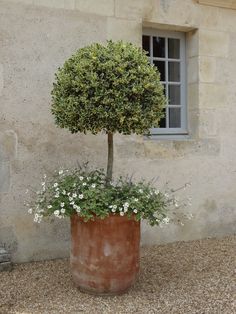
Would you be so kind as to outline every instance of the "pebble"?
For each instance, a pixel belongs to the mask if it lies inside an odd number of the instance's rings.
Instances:
[[[209,239],[187,242],[181,242],[149,247],[142,247],[141,252],[141,266],[139,278],[133,287],[125,295],[110,297],[105,297],[90,295],[80,292],[74,285],[70,273],[68,259],[34,262],[14,265],[14,269],[10,272],[0,272],[0,314],[23,314],[75,314],[79,313],[98,314],[121,314],[125,313],[156,314],[195,314],[199,313],[220,314],[231,314],[236,313],[236,305],[235,301],[236,291],[235,277],[236,259],[236,236],[230,236],[222,239]]]

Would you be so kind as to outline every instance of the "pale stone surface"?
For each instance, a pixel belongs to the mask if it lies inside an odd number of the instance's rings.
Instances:
[[[213,108],[217,109],[219,107],[223,107],[227,106],[228,102],[228,97],[227,86],[222,84],[207,84],[201,83],[199,89],[199,106],[204,108]]]
[[[4,83],[3,69],[3,66],[4,65],[0,64],[0,97],[3,91]]]
[[[35,0],[9,0],[9,2],[21,3],[26,4],[33,4],[33,1]]]
[[[10,166],[9,162],[6,161],[2,162],[0,160],[0,193],[4,193],[9,192],[10,184]]]
[[[195,57],[199,56],[199,32],[198,30],[194,30],[192,31],[191,31],[186,34],[187,52],[187,57],[192,58],[190,57]]]
[[[143,0],[115,0],[115,16],[119,18],[134,19],[140,18],[142,17],[143,5]]]
[[[200,56],[199,61],[199,81],[202,82],[211,83],[215,81],[216,75],[216,59],[212,57],[210,57]]]
[[[199,107],[199,84],[197,83],[193,84],[188,84],[187,86],[188,94],[187,92],[187,97],[188,109],[191,110],[197,110]]]
[[[193,58],[189,58],[187,64],[187,79],[189,84],[197,83],[199,80],[199,58],[197,57],[191,57]]]
[[[93,0],[75,0],[75,8],[83,12],[89,13],[102,15],[105,16],[113,16],[115,12],[115,6],[114,1],[116,0],[99,0],[99,4],[98,6],[96,1],[95,3]]]
[[[49,7],[56,8],[64,8],[64,0],[33,0],[33,4],[38,5]]]
[[[0,161],[7,160],[11,160],[17,157],[17,137],[16,133],[12,130],[8,130],[2,133],[0,131]]]
[[[197,1],[201,4],[212,6],[217,6],[230,9],[236,9],[236,4],[234,0],[199,0]]]
[[[215,137],[219,135],[219,123],[218,118],[214,109],[209,109],[211,110],[202,110],[200,116],[199,123],[199,127],[200,131],[199,135],[201,138],[210,137]]]
[[[127,20],[109,17],[107,21],[107,39],[120,40],[131,42],[139,46],[141,45],[141,38],[140,34],[142,30],[142,25],[140,20]]]
[[[64,0],[64,5],[65,9],[75,9],[75,0]]]
[[[199,55],[209,56],[220,57],[227,57],[229,52],[229,34],[225,33],[226,32],[212,31],[206,30],[201,29],[199,32],[199,43],[200,41],[199,48]]]

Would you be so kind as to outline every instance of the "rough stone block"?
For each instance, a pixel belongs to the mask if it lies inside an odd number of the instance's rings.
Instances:
[[[64,5],[65,9],[75,9],[75,0],[64,0]]]
[[[9,0],[12,2],[19,3],[28,4],[32,4],[33,2],[33,0]]]
[[[10,166],[9,162],[0,162],[0,193],[8,192],[10,187]]]
[[[188,59],[187,73],[188,83],[197,83],[199,79],[199,61],[198,57],[193,57]]]
[[[198,56],[199,54],[199,32],[198,30],[195,30],[191,31],[186,34],[187,50],[187,55],[189,58]]]
[[[97,1],[91,0],[75,0],[75,8],[83,12],[101,15],[106,16],[114,16],[115,7],[114,0],[100,0],[96,2]]]
[[[219,129],[219,122],[217,118],[216,111],[213,109],[209,109],[211,110],[202,110],[200,113],[199,133],[199,135],[200,138],[211,137],[215,137],[218,135]]]
[[[225,107],[227,104],[228,95],[227,86],[223,84],[199,84],[199,92],[200,90],[199,97],[199,106],[204,108],[204,109],[208,108]]]
[[[11,271],[12,269],[12,263],[10,262],[2,262],[4,263],[0,263],[0,272],[3,271]]]
[[[230,35],[225,32],[213,31],[205,30],[201,29],[199,32],[199,55],[211,56],[222,57],[226,57],[228,56],[229,44],[229,36]]]
[[[133,19],[141,18],[142,16],[142,12],[143,4],[142,0],[120,0],[115,2],[115,16],[120,18]]]
[[[210,83],[215,81],[216,67],[216,59],[213,57],[209,57],[201,56],[199,59],[199,78],[200,82],[203,82]]]
[[[141,20],[128,20],[113,18],[108,18],[107,25],[107,39],[120,40],[131,42],[139,46],[141,46],[141,38],[140,34],[142,34],[142,25]]]
[[[199,84],[197,83],[193,83],[195,84],[188,84],[187,88],[188,92],[187,95],[187,99],[188,109],[191,110],[197,110],[199,107]]]
[[[2,161],[6,161],[11,160],[15,158],[17,153],[17,137],[16,133],[12,130],[8,130],[0,134],[0,162]]]
[[[33,2],[35,5],[39,5],[48,7],[57,8],[64,8],[64,0],[33,0]]]
[[[4,65],[0,64],[0,97],[2,94],[4,85],[3,70],[3,66]]]

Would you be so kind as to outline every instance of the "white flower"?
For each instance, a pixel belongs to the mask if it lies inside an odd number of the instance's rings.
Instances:
[[[69,197],[71,193],[69,192],[67,194]]]
[[[47,177],[46,173],[45,175],[44,173],[43,178],[46,179]]]
[[[83,186],[86,186],[88,184],[85,182],[84,181]]]
[[[129,207],[129,203],[128,202],[124,203],[123,207],[124,206],[125,207]]]
[[[64,207],[65,204],[63,202],[59,205],[62,207]]]
[[[61,208],[61,213],[64,214],[65,212],[65,208]]]
[[[134,209],[133,212],[136,213],[139,211],[136,209]]]
[[[162,222],[165,224],[168,224],[170,220],[169,217],[165,217]]]
[[[159,190],[155,190],[154,194],[155,193],[157,195],[161,192]]]
[[[32,214],[33,213],[33,209],[31,208],[29,208],[28,211],[29,214]]]
[[[120,216],[124,216],[124,212],[120,212]]]
[[[64,189],[62,192],[63,195],[66,195],[66,191]]]
[[[113,207],[111,211],[114,213],[115,211],[116,213],[116,209]]]
[[[55,198],[59,198],[59,194],[55,194],[54,198],[55,196]]]
[[[138,199],[136,198],[133,200],[136,202],[138,202]]]
[[[70,202],[73,201],[73,197],[69,197],[69,200]]]
[[[59,210],[55,210],[54,213],[55,216],[58,217],[60,213],[60,211]]]
[[[81,210],[82,209],[78,206],[77,205],[73,205],[73,207],[76,211],[78,214]]]
[[[85,198],[84,197],[83,194],[80,194],[79,197],[81,199]]]
[[[63,174],[63,170],[59,170],[58,174],[59,172],[59,175],[61,175]]]
[[[43,186],[47,183],[44,182],[42,182],[41,185]]]
[[[58,183],[54,183],[53,187],[54,185],[55,189],[58,185]]]
[[[96,187],[96,184],[92,184],[91,187],[94,188]]]
[[[59,191],[59,190],[58,186],[55,190],[55,191]]]
[[[81,182],[84,178],[82,176],[79,177],[79,178]]]
[[[72,195],[73,198],[76,198],[77,196],[76,192],[75,194],[74,192]]]
[[[36,213],[34,218],[34,222],[40,223],[41,221],[43,216]]]
[[[52,208],[52,205],[48,205],[47,207],[48,209]]]
[[[141,189],[139,189],[139,193],[141,193],[142,195],[143,191],[142,189]]]
[[[76,203],[73,201],[69,203],[71,204],[69,205],[74,205]]]

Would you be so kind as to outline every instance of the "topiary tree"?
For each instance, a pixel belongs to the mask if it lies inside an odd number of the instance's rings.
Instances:
[[[157,125],[160,119],[163,115],[163,109],[166,101],[163,92],[163,87],[160,81],[160,75],[156,68],[151,65],[144,51],[130,43],[126,43],[121,41],[116,42],[108,41],[106,45],[96,43],[80,49],[66,61],[63,67],[58,70],[52,92],[52,112],[55,118],[55,122],[59,127],[67,128],[73,133],[79,132],[96,134],[104,130],[108,136],[108,148],[107,183],[112,179],[113,163],[113,134],[116,132],[129,135],[130,133],[142,134],[148,133],[151,126]]]

